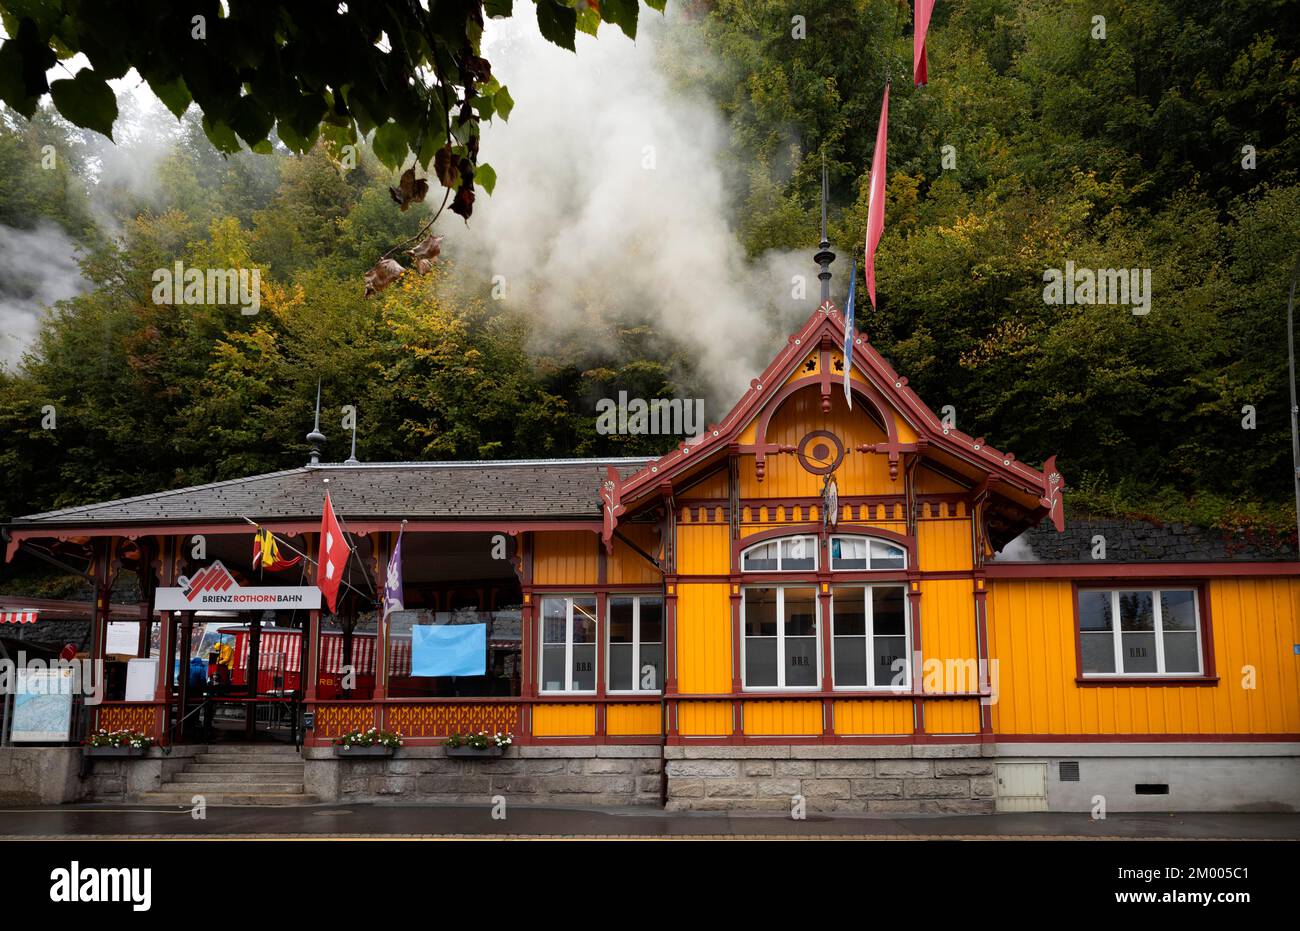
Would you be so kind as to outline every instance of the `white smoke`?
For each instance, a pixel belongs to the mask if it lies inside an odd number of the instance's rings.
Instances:
[[[657,52],[662,43],[692,41],[685,28],[644,10],[635,44],[612,26],[602,26],[598,39],[579,33],[576,54],[544,41],[530,16],[491,21],[483,51],[517,103],[507,123],[498,119],[484,129],[479,159],[492,165],[500,179],[492,197],[480,192],[469,227],[447,225],[446,253],[463,269],[471,265],[484,276],[504,276],[506,302],[527,311],[538,326],[540,353],[554,340],[571,344],[582,333],[590,345],[605,346],[616,324],[650,322],[667,344],[678,344],[694,356],[711,397],[705,417],[712,422],[738,397],[784,343],[784,338],[816,306],[818,284],[812,259],[814,231],[810,229],[808,253],[771,255],[750,263],[731,224],[733,213],[719,158],[727,142],[727,130],[714,104],[672,86]],[[806,296],[792,300],[792,275],[806,278]]]
[[[997,555],[994,561],[1003,562],[1035,562],[1039,561],[1028,540],[1026,532],[1007,543]]]
[[[58,301],[72,298],[87,286],[78,267],[76,246],[62,229],[44,222],[29,231],[0,225],[0,365],[13,367],[35,336],[44,308]]]

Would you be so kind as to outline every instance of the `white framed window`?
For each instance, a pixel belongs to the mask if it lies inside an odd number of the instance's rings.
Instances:
[[[611,692],[656,692],[662,691],[664,650],[664,603],[661,595],[611,595],[608,600],[607,690]]]
[[[908,689],[910,685],[910,639],[909,608],[904,585],[837,585],[832,588],[832,671],[834,688],[841,689],[886,688]]]
[[[819,611],[816,587],[809,585],[747,587],[742,590],[742,685],[746,690],[799,689],[818,689],[821,679]]]
[[[542,597],[542,619],[540,634],[540,691],[546,693],[590,693],[596,691],[597,673],[597,601],[595,595],[549,596]]]
[[[815,571],[817,567],[817,536],[801,535],[771,540],[751,546],[741,552],[741,571]]]
[[[872,537],[844,535],[833,535],[830,540],[830,569],[835,570],[897,570],[906,568],[906,550],[894,543]]]
[[[1194,676],[1203,673],[1202,641],[1198,594],[1195,588],[1129,588],[1111,590],[1081,589],[1078,594],[1078,615],[1081,671],[1084,676]]]

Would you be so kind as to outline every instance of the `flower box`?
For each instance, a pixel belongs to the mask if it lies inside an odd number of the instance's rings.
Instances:
[[[337,757],[349,758],[370,757],[393,757],[396,748],[380,745],[364,746],[356,745],[352,746],[336,745],[334,749]]]
[[[90,757],[111,758],[142,757],[146,755],[148,748],[138,747],[104,746],[100,747],[88,746],[84,748],[85,754]]]
[[[505,752],[505,747],[493,746],[481,748],[467,746],[449,747],[445,749],[447,757],[462,758],[486,758],[501,757]]]

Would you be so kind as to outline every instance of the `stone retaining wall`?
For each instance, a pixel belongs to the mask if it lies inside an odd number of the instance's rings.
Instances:
[[[404,747],[392,758],[336,758],[332,748],[306,749],[306,792],[328,802],[407,801],[488,804],[494,796],[504,796],[508,803],[593,807],[660,806],[662,786],[662,763],[659,746],[529,746],[508,748],[504,757],[492,759],[449,758],[442,747]]]
[[[996,791],[992,749],[975,744],[924,744],[920,745],[672,746],[666,748],[667,810],[791,810],[796,795],[804,797],[807,811],[829,811],[889,813],[986,813],[994,811]]]

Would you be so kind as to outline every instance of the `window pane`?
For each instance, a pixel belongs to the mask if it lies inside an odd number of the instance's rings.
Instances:
[[[902,548],[880,541],[872,540],[870,544],[871,558],[871,569],[905,568],[905,552]]]
[[[609,599],[608,607],[609,615],[609,640],[611,644],[631,644],[633,640],[633,598],[626,596],[614,596]]]
[[[745,650],[745,685],[749,687],[773,687],[777,685],[777,640],[773,637],[758,638],[752,637],[746,639]]]
[[[816,538],[806,537],[800,537],[781,541],[781,570],[789,570],[814,569],[816,560]]]
[[[860,587],[841,587],[833,588],[832,612],[833,616],[833,635],[838,636],[865,635],[865,590]]]
[[[634,688],[634,646],[630,643],[611,643],[609,650],[609,688],[615,690],[630,690]]]
[[[776,590],[771,588],[750,588],[745,590],[744,599],[745,627],[747,636],[775,637],[777,633],[776,614]]]
[[[648,645],[643,644],[640,653],[640,668],[636,673],[638,689],[653,691],[662,691],[663,663],[663,648],[662,644]]]
[[[1154,631],[1154,612],[1152,591],[1119,591],[1119,604],[1121,631]]]
[[[1082,666],[1083,673],[1114,673],[1114,647],[1113,634],[1109,632],[1093,632],[1083,631],[1080,635]]]
[[[1157,668],[1154,633],[1122,633],[1121,638],[1123,673],[1155,673]]]
[[[576,690],[595,690],[595,644],[575,644],[573,648],[573,681],[572,688]]]
[[[567,614],[567,599],[559,598],[546,598],[543,603],[543,639],[545,643],[564,643],[566,638]]]
[[[1195,592],[1188,590],[1164,591],[1160,593],[1162,623],[1163,631],[1196,631]]]
[[[867,540],[844,537],[833,537],[831,543],[832,569],[866,569],[868,565],[867,558]]]
[[[1112,631],[1111,604],[1111,591],[1080,591],[1079,596],[1079,603],[1080,631]]]
[[[877,635],[874,639],[873,661],[875,686],[902,685],[906,683],[906,671],[905,638],[901,636],[881,636]]]
[[[642,644],[653,643],[661,643],[663,639],[663,627],[662,623],[663,613],[662,599],[658,597],[651,598],[642,597],[640,601],[640,637]]]
[[[573,643],[594,643],[596,639],[596,598],[588,596],[573,598]]]
[[[565,647],[561,645],[547,645],[543,647],[542,678],[542,687],[544,691],[562,691],[565,687],[564,663],[565,659]]]
[[[1163,638],[1165,672],[1200,673],[1197,651],[1199,635],[1195,632],[1172,632],[1166,631]]]
[[[751,571],[777,570],[776,550],[777,545],[774,541],[754,547],[744,554],[743,569]]]
[[[784,631],[787,637],[793,636],[816,635],[816,619],[815,588],[785,588],[784,593]]]
[[[866,656],[866,638],[862,636],[835,636],[833,644],[834,684],[840,686],[868,686]]]
[[[786,636],[785,641],[786,673],[786,686],[814,686],[818,685],[817,672],[817,641],[815,636],[802,636],[794,637]]]
[[[905,611],[904,607],[905,591],[903,586],[872,587],[873,615],[873,630],[876,635],[894,635],[901,636],[905,634]]]

